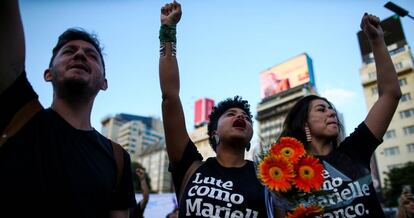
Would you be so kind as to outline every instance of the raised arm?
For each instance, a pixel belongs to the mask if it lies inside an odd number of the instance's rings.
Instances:
[[[143,198],[139,203],[142,210],[147,203],[149,199],[149,188],[146,181],[145,174],[144,170],[140,168],[137,168],[135,172],[138,177],[140,184],[140,185],[142,192]]]
[[[377,139],[382,139],[391,121],[397,107],[401,94],[397,74],[385,43],[384,38],[384,33],[380,25],[380,21],[378,17],[364,13],[361,23],[361,29],[364,31],[368,38],[373,52],[376,68],[378,92],[379,96],[377,101],[373,105],[365,119],[365,123],[367,126]]]
[[[24,69],[25,53],[25,49],[23,28],[20,15],[19,8],[17,0],[2,0],[0,3],[0,28],[2,33],[0,35],[0,94],[11,85],[22,72]]]
[[[160,52],[159,73],[162,96],[162,111],[166,142],[168,155],[171,162],[176,162],[180,160],[189,139],[185,124],[185,119],[183,110],[179,95],[180,86],[178,65],[175,53],[175,45],[176,41],[175,36],[176,25],[179,21],[181,17],[181,5],[174,1],[173,3],[164,5],[161,10],[161,20],[160,41],[161,45]]]

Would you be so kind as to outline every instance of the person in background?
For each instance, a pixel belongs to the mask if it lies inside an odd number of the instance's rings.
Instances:
[[[136,168],[135,173],[136,174],[139,181],[142,192],[142,196],[143,196],[142,200],[138,202],[136,206],[133,209],[130,215],[131,218],[141,218],[145,217],[143,215],[147,204],[149,200],[149,189],[148,185],[146,181],[145,172],[143,168],[138,168],[140,167]]]
[[[17,0],[5,0],[0,2],[0,79],[0,100],[1,104],[0,123],[0,200],[1,204],[0,217],[100,217],[129,218],[128,209],[135,204],[129,155],[126,151],[103,136],[92,127],[90,119],[95,98],[100,90],[106,90],[108,86],[105,74],[105,66],[100,45],[96,37],[81,29],[69,29],[60,35],[57,44],[53,49],[50,63],[43,75],[45,81],[51,83],[53,88],[53,98],[51,106],[45,110],[40,103],[36,93],[28,81],[25,70],[25,44],[23,27]]]
[[[344,214],[348,217],[384,217],[384,213],[376,196],[376,192],[373,186],[370,171],[370,160],[373,153],[380,144],[394,114],[401,96],[401,92],[396,72],[384,40],[384,33],[380,25],[379,17],[365,13],[362,18],[361,27],[371,44],[377,72],[378,99],[369,111],[364,121],[347,137],[343,140],[340,139],[342,126],[333,105],[327,99],[314,95],[305,96],[296,103],[289,112],[284,123],[281,137],[287,136],[296,138],[304,144],[307,151],[319,159],[324,164],[324,182],[323,188],[326,194],[317,197],[324,205],[324,217],[332,217],[336,214]],[[356,189],[364,191],[356,193]]]
[[[177,197],[180,217],[267,217],[265,206],[264,188],[257,178],[253,162],[245,159],[245,150],[249,150],[253,132],[251,111],[247,101],[238,96],[224,100],[214,107],[209,117],[208,132],[210,144],[218,156],[207,159],[204,163],[202,157],[191,140],[186,129],[184,115],[179,93],[180,83],[176,52],[176,26],[180,19],[182,13],[180,3],[174,2],[161,8],[160,51],[159,73],[162,96],[162,112],[166,143],[174,185]]]
[[[403,189],[403,190],[399,199],[399,205],[396,218],[414,218],[414,197],[410,190],[411,189]]]

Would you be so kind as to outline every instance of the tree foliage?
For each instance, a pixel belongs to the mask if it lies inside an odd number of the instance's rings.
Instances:
[[[385,180],[384,195],[386,200],[385,204],[388,206],[397,206],[398,204],[398,199],[400,196],[402,191],[402,187],[406,185],[410,185],[413,189],[414,187],[414,162],[409,162],[403,167],[399,168],[395,168],[391,170],[387,173],[387,177]]]

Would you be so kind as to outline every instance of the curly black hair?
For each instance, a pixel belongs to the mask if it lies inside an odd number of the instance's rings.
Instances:
[[[253,117],[250,110],[250,106],[247,100],[243,100],[242,97],[238,96],[234,96],[233,98],[228,98],[218,103],[217,106],[214,106],[210,115],[209,116],[208,130],[209,142],[215,152],[216,150],[217,145],[212,136],[213,136],[213,132],[217,129],[218,121],[222,114],[224,114],[228,109],[233,108],[239,108],[243,110],[249,118],[249,122],[253,123],[252,118]]]

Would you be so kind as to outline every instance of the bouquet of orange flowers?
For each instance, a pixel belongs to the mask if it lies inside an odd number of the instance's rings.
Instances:
[[[256,164],[258,177],[261,182],[270,192],[275,207],[282,211],[287,212],[286,217],[292,218],[305,217],[314,217],[323,213],[323,207],[316,201],[300,201],[306,196],[312,195],[316,196],[322,193],[321,187],[324,181],[323,172],[323,166],[318,159],[312,156],[306,152],[302,143],[296,139],[291,137],[281,137],[279,141],[272,144],[268,152],[260,155]]]

